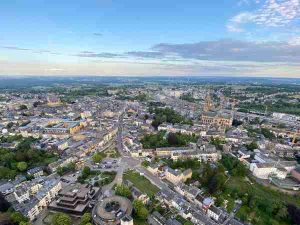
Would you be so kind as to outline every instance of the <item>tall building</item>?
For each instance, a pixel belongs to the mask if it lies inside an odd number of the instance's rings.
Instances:
[[[229,127],[232,125],[233,117],[231,113],[224,113],[223,110],[216,111],[214,108],[214,105],[211,99],[210,95],[207,95],[205,99],[205,103],[203,108],[203,112],[200,117],[200,122],[203,124],[208,125],[212,125],[222,127]],[[227,98],[223,97],[221,99],[220,107],[223,108],[225,103],[226,99]]]
[[[206,112],[211,111],[213,108],[213,103],[211,99],[211,98],[209,93],[205,98],[205,102],[204,104],[203,111]]]

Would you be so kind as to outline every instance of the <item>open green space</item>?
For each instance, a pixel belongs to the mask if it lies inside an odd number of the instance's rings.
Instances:
[[[103,152],[105,153],[107,157],[113,158],[117,158],[120,157],[120,154],[114,145],[113,147],[106,150]]]
[[[166,134],[166,132],[164,131],[160,131],[160,132],[153,134],[148,134],[144,136],[141,140],[144,149],[154,148],[167,147],[183,147],[188,146],[189,143],[192,142],[196,143],[198,139],[199,138],[195,135],[191,135],[180,133],[172,133]]]
[[[285,113],[297,115],[300,115],[300,103],[294,103],[286,102],[280,99],[276,102],[272,101],[273,102],[264,103],[266,102],[258,103],[242,103],[238,105],[239,109],[239,111],[243,112],[256,111],[261,112],[265,112],[267,106],[268,113],[273,112]]]
[[[193,125],[193,123],[191,120],[184,117],[174,110],[170,108],[154,108],[150,107],[149,110],[149,111],[152,115],[153,112],[155,114],[154,119],[152,123],[152,126],[156,128],[161,124],[165,122],[175,124],[175,123],[180,124],[184,124]]]
[[[152,184],[148,179],[143,176],[142,177],[139,173],[132,170],[130,170],[123,174],[123,180],[128,180],[134,184],[134,186],[138,188],[141,192],[145,193],[150,197],[154,196],[159,190],[159,188]]]
[[[114,171],[108,172],[93,171],[88,167],[84,167],[82,171],[80,176],[78,178],[78,182],[83,183],[89,183],[96,186],[101,186],[106,185],[112,182],[114,179],[116,175],[116,171],[115,173]]]
[[[300,207],[300,196],[298,195],[293,196],[285,194],[281,192],[273,190],[267,187],[261,185],[244,177],[231,177],[226,184],[221,194],[217,194],[216,196],[220,202],[227,200],[227,209],[229,212],[233,209],[234,201],[238,199],[242,200],[242,205],[237,213],[237,217],[243,221],[252,223],[253,224],[290,224],[290,218],[288,212],[288,204],[292,204]]]

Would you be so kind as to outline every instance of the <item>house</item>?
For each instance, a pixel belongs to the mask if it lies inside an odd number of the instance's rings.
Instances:
[[[295,167],[296,169],[297,162],[295,161],[280,161],[276,162],[272,161],[271,162],[259,163],[251,163],[250,166],[250,170],[255,177],[262,179],[268,179],[270,175],[271,176],[276,176],[280,179],[285,179],[289,172],[290,173]]]
[[[57,161],[49,164],[48,166],[49,170],[53,173],[56,172],[57,168],[60,167],[64,167],[68,165],[69,163],[73,163],[78,161],[78,158],[74,156],[73,156],[63,159]]]
[[[165,225],[166,223],[166,218],[162,216],[159,212],[155,211],[153,213],[148,216],[147,221],[149,225]]]
[[[15,197],[15,198],[18,202],[19,203],[23,203],[25,201],[30,199],[30,193],[28,188],[27,190],[27,188],[23,186],[18,186],[20,187],[17,187],[13,193]]]
[[[25,189],[26,186],[20,186],[20,188],[17,188],[15,192],[14,193],[15,199],[16,197],[16,202],[12,203],[12,207],[17,211],[21,213],[31,221],[35,219],[44,208],[48,206],[58,193],[59,191],[62,187],[61,182],[57,179],[53,177],[47,177],[44,181],[42,185],[35,194],[31,193],[32,189]]]
[[[34,176],[32,177],[37,178],[43,176],[43,169],[40,167],[37,167],[27,170],[27,174],[30,176]]]
[[[151,173],[155,175],[158,174],[159,168],[162,166],[161,163],[156,163],[154,164],[150,164],[147,168]]]
[[[14,190],[15,185],[14,185],[10,182],[6,182],[8,183],[5,183],[1,185],[0,186],[0,193],[4,196],[5,196],[12,193]]]
[[[166,179],[172,183],[176,185],[180,184],[178,183],[183,183],[188,179],[192,177],[192,170],[190,169],[188,169],[182,172],[183,171],[178,170],[174,170],[168,167],[166,170],[165,175]]]
[[[145,194],[141,192],[138,188],[134,187],[132,187],[131,190],[133,198],[136,199],[137,199],[144,203],[145,205],[149,202],[150,198]]]

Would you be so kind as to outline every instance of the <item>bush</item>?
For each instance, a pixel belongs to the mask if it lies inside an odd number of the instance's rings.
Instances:
[[[121,196],[129,198],[131,197],[131,193],[130,189],[126,186],[122,184],[121,185],[117,185],[115,189],[115,194]]]
[[[90,221],[91,223],[91,214],[90,213],[86,213],[81,217],[80,224],[81,225],[85,225],[89,223]]]
[[[20,212],[13,212],[10,214],[10,218],[13,223],[18,224],[22,222],[26,222],[29,220],[23,216]]]
[[[143,220],[147,219],[147,217],[149,213],[147,209],[144,205],[140,200],[134,200],[133,202],[133,206],[135,213],[136,217],[139,219]]]
[[[254,142],[250,142],[252,143],[246,145],[247,150],[253,151],[254,150],[258,148],[258,147],[257,143],[253,141]]]

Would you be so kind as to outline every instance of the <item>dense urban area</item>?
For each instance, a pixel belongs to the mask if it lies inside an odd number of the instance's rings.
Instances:
[[[246,224],[271,225],[300,224],[300,85],[296,83],[222,80],[216,82],[188,80],[137,80],[124,78],[111,81],[86,79],[74,82],[69,81],[13,80],[1,85],[0,92],[0,225],[119,225],[201,225],[239,225]]]

